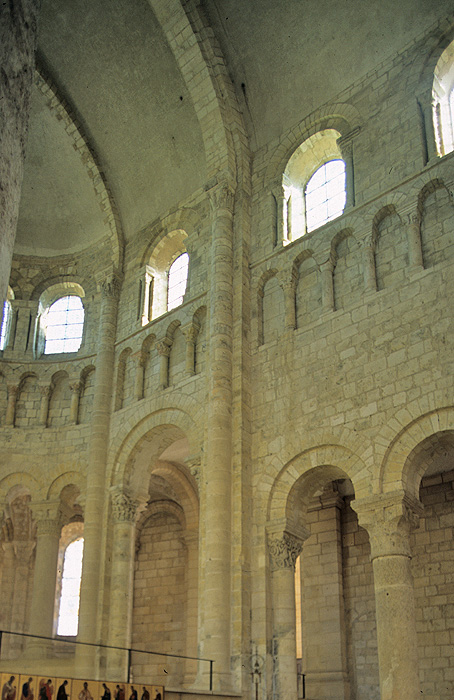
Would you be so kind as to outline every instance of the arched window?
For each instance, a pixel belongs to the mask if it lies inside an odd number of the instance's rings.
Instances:
[[[141,311],[138,315],[143,326],[183,303],[188,284],[189,256],[186,250],[186,243],[187,233],[182,229],[176,229],[163,236],[154,246],[150,253],[145,265],[145,270],[141,272],[138,288],[138,306]]]
[[[63,567],[59,605],[57,628],[57,634],[61,636],[76,636],[78,631],[79,608],[81,576],[82,572],[83,550],[84,542],[83,538],[78,538],[70,543],[65,550],[63,562]]]
[[[183,253],[177,257],[171,265],[168,272],[167,301],[167,310],[170,310],[182,304],[186,288],[187,282],[189,261],[189,257],[187,253]]]
[[[84,321],[84,308],[81,300],[79,296],[69,295],[60,298],[52,304],[48,309],[43,320],[45,328],[45,340],[44,353],[48,354],[77,352],[80,347],[82,341]]]
[[[340,133],[334,129],[326,129],[316,133],[304,141],[294,152],[288,162],[283,175],[284,209],[282,218],[284,227],[283,242],[290,242],[316,229],[342,214],[345,208],[347,199],[346,184],[346,171],[339,145]]]
[[[452,42],[441,55],[437,63],[434,73],[434,79],[432,92],[433,104],[433,119],[435,131],[435,136],[438,155],[443,156],[454,150],[454,42]]]
[[[345,165],[343,160],[337,159],[329,161],[316,170],[308,182],[305,191],[306,215],[306,223],[307,231],[309,232],[318,228],[329,221],[336,218],[341,215],[345,207],[346,201],[345,174]]]

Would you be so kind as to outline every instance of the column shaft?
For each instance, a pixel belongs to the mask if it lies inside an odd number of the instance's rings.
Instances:
[[[8,385],[7,389],[8,393],[6,413],[5,420],[5,425],[10,426],[14,426],[15,415],[17,396],[19,388],[17,385]]]
[[[353,505],[357,513],[360,525],[369,532],[371,547],[371,558],[373,563],[379,666],[381,700],[413,700],[420,696],[413,582],[410,563],[410,530],[422,510],[422,505],[400,491],[358,501],[353,501]]]
[[[156,346],[159,356],[159,389],[166,389],[169,385],[169,368],[170,346],[170,340],[166,339],[165,340],[158,342]]]
[[[268,532],[268,545],[270,557],[272,605],[272,670],[274,691],[279,700],[294,700],[297,696],[296,629],[295,580],[295,562],[301,552],[304,540],[282,530],[278,532]]]
[[[375,253],[373,248],[370,244],[365,247],[365,259],[364,263],[365,277],[365,285],[367,290],[373,292],[377,291],[376,271],[375,264]]]
[[[79,406],[80,396],[81,387],[80,382],[76,382],[70,385],[71,393],[70,415],[70,419],[71,423],[76,424],[78,423]]]
[[[109,625],[109,644],[114,646],[129,647],[131,646],[134,563],[135,551],[134,547],[136,503],[122,492],[113,494],[112,501],[113,520],[112,535],[113,548],[112,555],[111,587]],[[128,652],[109,650],[108,655],[108,676],[113,680],[124,677],[127,672]]]
[[[58,559],[59,540],[61,525],[58,518],[48,518],[42,517],[38,520],[35,567],[33,582],[29,628],[30,634],[51,637],[53,630],[53,619]],[[45,654],[51,644],[42,640],[30,640],[27,645],[27,655]]]
[[[381,700],[413,700],[420,697],[418,658],[416,639],[415,612],[413,583],[410,565],[410,558],[406,556],[393,555],[374,558],[373,564],[380,680]]]
[[[105,502],[105,473],[107,456],[114,367],[114,346],[116,331],[119,285],[119,279],[114,275],[103,284],[95,378],[94,394],[88,455],[87,489],[84,522],[84,552],[81,587],[78,640],[93,643],[97,641],[98,605],[101,582],[100,562],[101,554],[103,514]],[[96,655],[93,647],[77,647],[77,671],[84,677],[93,677]]]
[[[45,428],[47,426],[49,406],[50,397],[51,389],[49,386],[40,386],[41,400],[39,419],[39,424]]]
[[[210,356],[208,384],[205,519],[207,524],[205,546],[205,585],[203,602],[205,626],[204,630],[203,655],[215,660],[215,690],[229,689],[231,683],[230,672],[230,628],[231,488],[232,427],[231,422],[232,400],[232,332],[233,274],[233,192],[229,185],[218,185],[210,194],[213,211],[210,304]]]
[[[324,312],[329,312],[334,310],[334,297],[333,274],[333,264],[330,259],[323,263],[320,267],[322,278],[322,303]]]
[[[295,290],[296,283],[294,282],[284,284],[284,293],[285,315],[285,330],[294,330],[296,327],[296,313]]]
[[[141,354],[137,361],[135,377],[134,396],[136,401],[141,400],[144,396],[144,387],[145,365],[145,359],[142,353]]]
[[[420,218],[416,211],[408,216],[408,243],[409,251],[410,267],[415,270],[423,268],[423,261],[420,226]]]

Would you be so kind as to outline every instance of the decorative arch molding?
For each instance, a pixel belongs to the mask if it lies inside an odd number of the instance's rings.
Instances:
[[[150,452],[150,460],[159,456],[165,448],[175,440],[185,437],[189,440],[189,454],[200,454],[203,441],[203,432],[200,427],[201,422],[197,420],[201,409],[191,397],[183,397],[180,402],[180,406],[166,406],[161,398],[161,407],[157,407],[150,415],[148,407],[139,405],[137,409],[137,422],[134,428],[126,435],[120,431],[111,447],[109,462],[109,469],[111,473],[111,486],[127,487],[134,465],[135,456],[141,451],[145,443],[153,443],[153,453]],[[159,439],[159,430],[163,430],[163,440]]]
[[[412,471],[412,464],[411,455],[421,443],[437,433],[448,431],[454,431],[454,406],[447,406],[434,409],[409,421],[394,437],[385,451],[380,467],[378,488],[380,493],[387,493],[397,489],[403,489],[415,498],[419,497],[418,490],[422,474]],[[417,407],[416,401],[400,413],[395,419],[411,418],[413,412]],[[382,444],[383,435],[379,435],[377,443]]]
[[[291,156],[298,147],[305,141],[319,131],[327,129],[334,129],[340,133],[341,137],[345,137],[362,126],[363,121],[357,109],[348,103],[336,103],[323,106],[307,117],[284,136],[270,158],[265,172],[264,183],[270,183],[281,177]]]
[[[73,109],[59,93],[58,89],[53,82],[46,74],[42,66],[38,63],[35,73],[35,85],[47,100],[47,106],[57,119],[62,121],[65,126],[65,130],[68,136],[73,142],[74,150],[79,154],[88,176],[93,183],[95,195],[101,210],[105,216],[112,253],[112,262],[115,267],[121,270],[123,265],[124,251],[124,238],[118,210],[112,193],[109,187],[104,173],[97,156],[89,142],[77,118]]]
[[[294,500],[294,487],[298,481],[304,485],[305,481],[315,484],[320,474],[321,479],[327,481],[339,478],[349,478],[354,485],[356,498],[364,497],[369,494],[366,475],[368,471],[363,459],[346,447],[336,444],[326,444],[311,448],[297,455],[286,464],[275,479],[269,496],[267,510],[267,521],[287,521],[291,515],[291,507]]]

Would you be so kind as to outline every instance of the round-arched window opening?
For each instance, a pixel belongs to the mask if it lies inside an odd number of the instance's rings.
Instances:
[[[78,351],[82,342],[84,319],[84,308],[81,300],[79,296],[71,295],[62,297],[53,303],[46,312],[45,325],[45,341],[44,354],[67,353]]]
[[[69,544],[65,551],[64,558],[61,591],[59,607],[57,630],[57,634],[61,636],[76,636],[78,631],[79,607],[84,542],[83,538],[79,538]]]
[[[307,232],[312,231],[341,215],[344,210],[346,202],[346,185],[345,164],[343,160],[338,159],[329,161],[316,170],[306,185],[305,194]]]
[[[185,252],[177,257],[169,268],[168,277],[167,310],[169,311],[177,307],[182,304],[187,284],[189,260],[189,255]]]

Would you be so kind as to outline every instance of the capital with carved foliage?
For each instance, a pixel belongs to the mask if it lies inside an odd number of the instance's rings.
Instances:
[[[138,502],[120,489],[114,489],[111,494],[112,512],[113,522],[134,522],[138,511]]]
[[[268,548],[270,559],[271,570],[288,569],[294,569],[296,561],[302,550],[304,542],[310,535],[309,531],[302,527],[289,528],[287,524],[283,526],[278,523],[268,523],[267,530]]]
[[[401,491],[397,491],[353,501],[351,505],[358,515],[359,524],[369,533],[372,560],[378,557],[396,555],[411,556],[409,538],[411,529],[416,526],[423,512],[423,507],[420,502]]]
[[[207,190],[209,196],[213,214],[216,214],[219,210],[223,209],[233,213],[235,190],[232,184],[225,180],[218,183]]]

